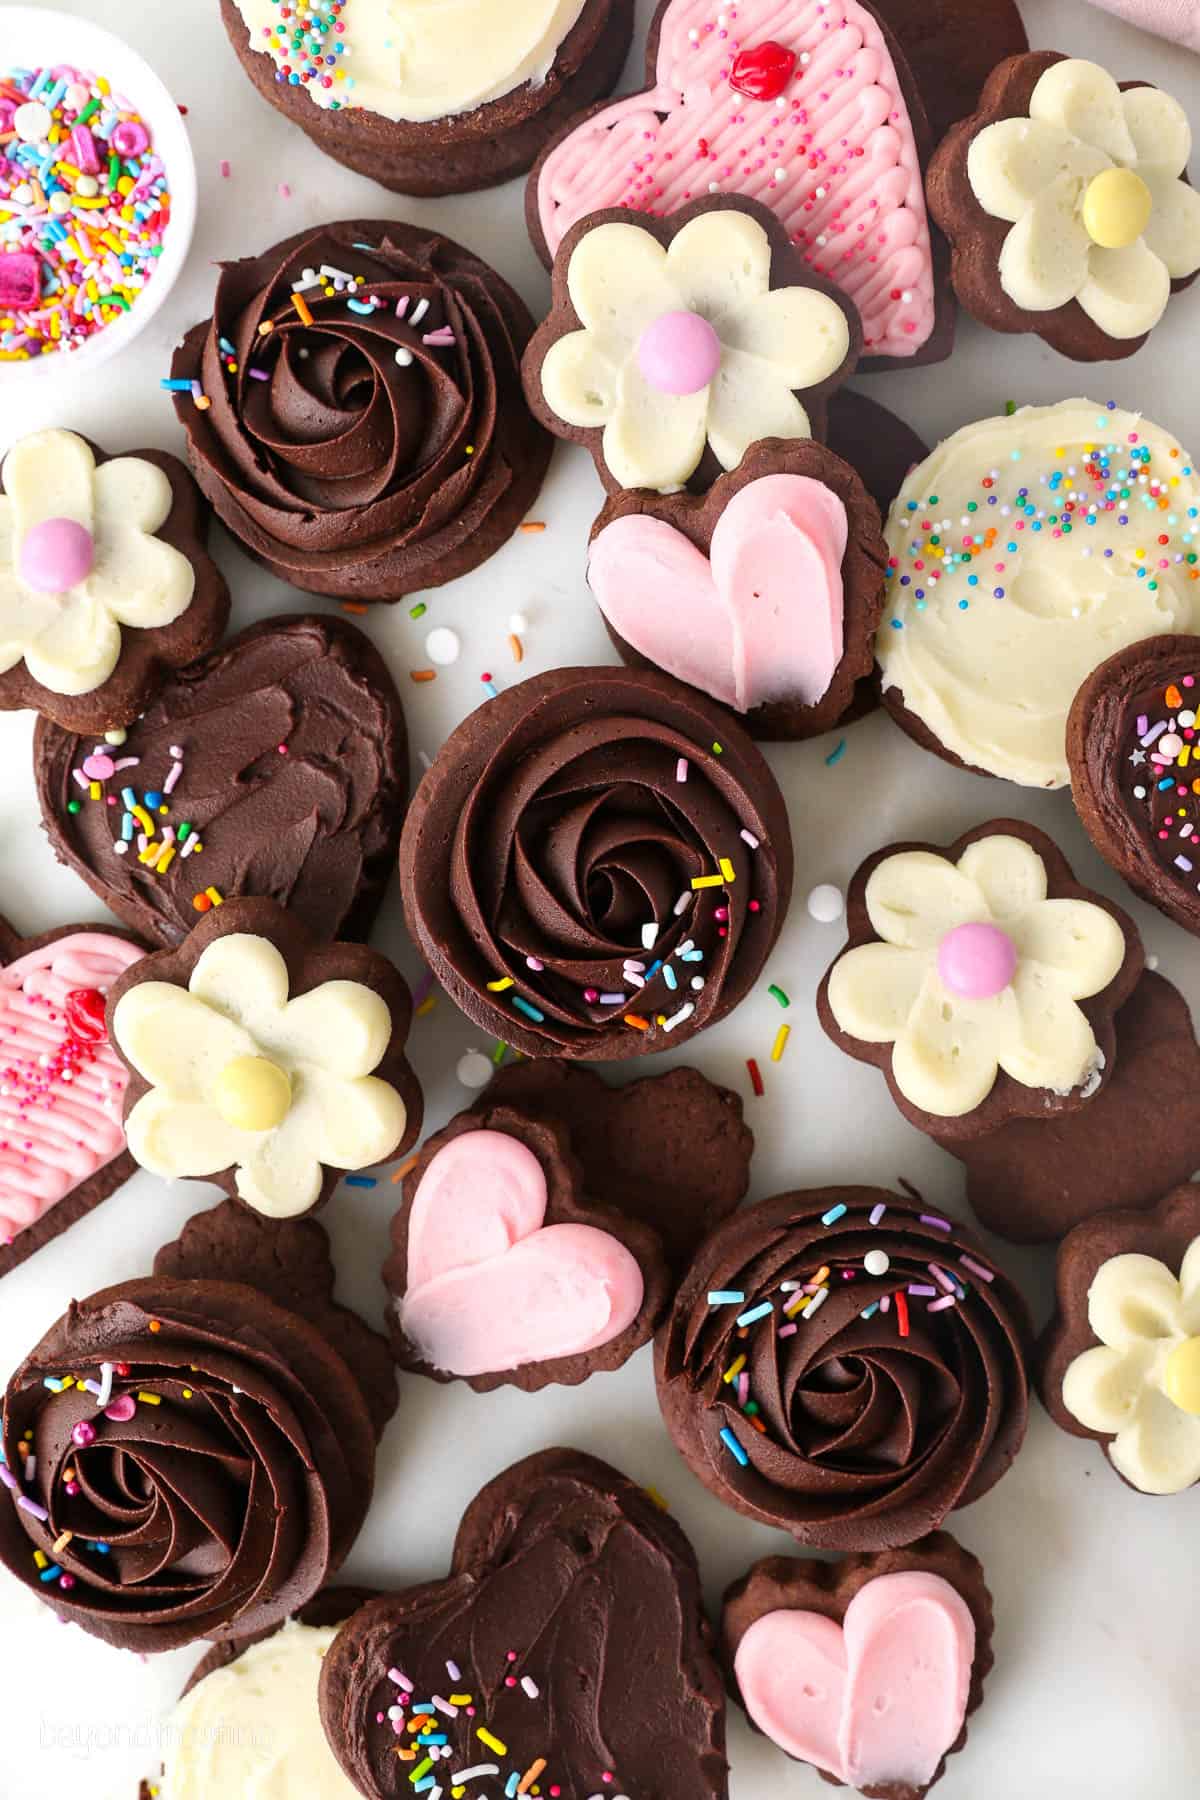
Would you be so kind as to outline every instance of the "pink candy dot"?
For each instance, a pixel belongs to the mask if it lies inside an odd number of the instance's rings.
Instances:
[[[698,313],[677,311],[662,315],[648,326],[640,337],[637,348],[638,366],[647,383],[658,392],[681,395],[698,392],[711,382],[720,366],[721,346],[714,328]]]
[[[962,998],[977,999],[994,997],[1011,983],[1017,964],[1017,951],[1010,937],[998,927],[984,923],[968,923],[952,929],[942,937],[938,951],[938,971],[942,982],[949,992]]]
[[[147,130],[139,121],[130,120],[121,122],[112,129],[110,142],[122,157],[134,157],[146,150],[150,142]]]
[[[98,781],[106,781],[115,773],[115,763],[112,758],[104,754],[94,754],[85,758],[82,765],[82,771],[88,779]]]
[[[71,1435],[73,1443],[80,1448],[86,1447],[95,1442],[96,1434],[94,1426],[89,1421],[80,1421],[72,1429]]]
[[[91,532],[74,520],[57,517],[44,520],[30,529],[21,540],[18,555],[19,574],[28,586],[39,592],[60,593],[67,591],[86,578],[94,565],[95,547]]]
[[[132,1395],[117,1395],[105,1410],[105,1417],[115,1422],[126,1422],[134,1417],[136,1410],[136,1403]]]

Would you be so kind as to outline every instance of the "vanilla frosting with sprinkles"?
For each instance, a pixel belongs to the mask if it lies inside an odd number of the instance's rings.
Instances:
[[[1191,458],[1165,430],[1136,414],[1080,398],[978,422],[951,436],[910,473],[885,526],[890,555],[888,591],[876,649],[886,694],[918,719],[945,750],[972,767],[1028,786],[1057,788],[1069,782],[1064,740],[1067,713],[1082,682],[1103,659],[1126,645],[1160,633],[1196,630],[1200,619],[1200,487]]]

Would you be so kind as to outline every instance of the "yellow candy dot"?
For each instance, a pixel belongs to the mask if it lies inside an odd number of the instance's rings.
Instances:
[[[1141,236],[1151,216],[1152,196],[1145,182],[1133,170],[1114,168],[1105,171],[1093,178],[1086,191],[1083,204],[1083,222],[1090,239],[1101,247],[1115,249],[1129,246]]]
[[[1164,1388],[1168,1398],[1184,1412],[1200,1416],[1200,1335],[1181,1342],[1170,1354],[1164,1372]]]
[[[233,1059],[219,1072],[214,1089],[214,1103],[225,1122],[236,1128],[252,1131],[264,1131],[276,1128],[286,1116],[291,1104],[291,1084],[286,1072],[265,1058],[247,1055]]]

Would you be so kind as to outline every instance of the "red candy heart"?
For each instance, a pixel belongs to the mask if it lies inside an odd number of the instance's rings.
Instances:
[[[795,53],[777,42],[769,40],[759,45],[740,52],[732,65],[729,80],[732,87],[753,100],[772,101],[782,93],[793,73],[796,62]]]
[[[98,1043],[106,1037],[105,1015],[106,1007],[105,997],[99,990],[92,988],[78,988],[70,991],[66,996],[65,1007],[66,1022],[71,1035],[84,1043]]]

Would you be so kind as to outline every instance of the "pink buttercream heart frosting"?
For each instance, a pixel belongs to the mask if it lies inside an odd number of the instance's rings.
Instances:
[[[928,1785],[960,1734],[966,1713],[975,1649],[975,1621],[961,1594],[945,1579],[919,1570],[880,1576],[866,1583],[848,1604],[842,1625],[813,1612],[782,1610],[763,1615],[746,1630],[735,1656],[735,1675],[747,1712],[760,1729],[786,1752],[857,1788],[894,1783],[920,1788]]]
[[[635,1321],[643,1303],[644,1285],[640,1264],[618,1240],[596,1227],[573,1223],[546,1226],[547,1188],[542,1164],[528,1147],[502,1132],[481,1129],[456,1136],[436,1153],[420,1181],[408,1222],[407,1289],[399,1304],[400,1327],[423,1360],[439,1371],[465,1377],[512,1370],[525,1364],[584,1354],[614,1340]]]
[[[713,531],[708,557],[668,522],[645,515],[623,515],[602,528],[590,546],[588,580],[602,612],[618,635],[654,664],[743,714],[770,701],[815,705],[828,690],[844,652],[844,595],[841,569],[848,538],[847,512],[839,496],[811,477],[781,474],[762,477],[740,489],[723,511]]]
[[[6,1241],[39,1220],[50,1208],[119,1155],[126,1145],[121,1113],[129,1074],[101,1031],[82,1037],[71,1023],[68,996],[81,990],[104,994],[121,973],[144,954],[136,946],[106,933],[80,931],[57,939],[0,969],[0,1240]]]
[[[888,43],[876,16],[857,0],[744,0],[723,7],[712,0],[671,0],[661,20],[654,86],[607,106],[578,124],[546,157],[537,177],[537,219],[551,257],[570,227],[592,211],[619,205],[659,218],[712,191],[752,196],[774,209],[813,270],[836,282],[859,308],[868,355],[910,358],[929,340],[935,321],[935,283],[921,167],[911,119]],[[794,68],[777,97],[758,101],[730,85],[735,58],[768,43],[795,54]]]

